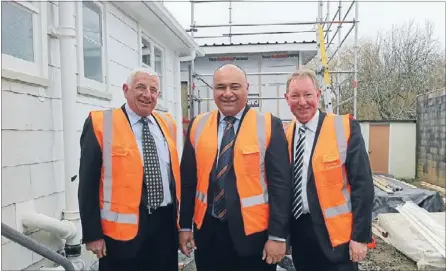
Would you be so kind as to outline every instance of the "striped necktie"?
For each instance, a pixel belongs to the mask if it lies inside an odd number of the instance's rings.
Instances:
[[[226,126],[223,134],[220,146],[220,150],[218,159],[218,163],[216,167],[216,174],[214,186],[214,191],[213,210],[212,215],[217,218],[221,220],[225,220],[226,216],[226,207],[224,187],[225,179],[227,175],[233,164],[233,148],[235,136],[234,128],[233,126],[235,122],[236,118],[232,117],[225,117],[224,120],[226,122]]]
[[[305,132],[307,128],[304,126],[299,127],[299,139],[297,143],[294,155],[293,174],[293,201],[292,210],[293,216],[297,219],[302,213],[303,208],[302,195],[302,182],[303,160],[305,148]]]

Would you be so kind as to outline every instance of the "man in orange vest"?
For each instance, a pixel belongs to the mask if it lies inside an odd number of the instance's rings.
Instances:
[[[291,192],[290,163],[287,156],[287,144],[281,121],[269,113],[262,113],[247,106],[248,84],[245,72],[231,63],[220,67],[213,75],[213,96],[218,109],[199,115],[192,120],[188,130],[181,163],[182,189],[180,216],[180,250],[189,257],[192,248],[196,248],[194,257],[198,271],[223,270],[239,271],[254,270],[258,271],[276,270],[277,263],[284,257],[286,246],[286,238],[288,234]]]
[[[367,245],[372,239],[371,229],[372,209],[374,194],[373,180],[368,157],[358,122],[345,115],[326,114],[318,109],[321,94],[315,73],[310,70],[300,70],[292,75],[287,82],[285,98],[295,118],[288,126],[286,132],[289,150],[289,156],[292,166],[293,192],[291,217],[291,245],[293,262],[297,270],[358,270],[358,262],[363,260],[366,255]]]
[[[154,270],[178,271],[178,234],[177,213],[181,193],[179,159],[176,148],[176,124],[171,116],[154,110],[160,93],[158,75],[149,69],[136,69],[129,76],[127,81],[123,86],[124,95],[127,101],[122,107],[113,109],[92,111],[85,122],[80,141],[81,146],[79,196],[79,203],[83,234],[83,240],[88,250],[92,251],[99,259],[99,270]]]

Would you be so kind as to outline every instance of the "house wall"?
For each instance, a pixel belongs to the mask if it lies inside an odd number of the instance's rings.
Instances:
[[[249,89],[250,95],[257,95],[261,97],[281,97],[281,99],[270,99],[258,100],[254,96],[248,97],[249,101],[256,101],[259,107],[253,107],[262,112],[270,112],[274,115],[283,119],[292,119],[293,117],[284,98],[284,94],[286,90],[286,82],[289,75],[296,71],[299,64],[299,52],[282,53],[282,52],[265,53],[213,55],[207,55],[204,57],[200,57],[195,60],[195,70],[197,74],[206,74],[206,76],[200,76],[203,80],[211,86],[213,85],[212,75],[217,68],[225,64],[232,63],[238,65],[244,69],[246,73],[288,72],[287,74],[279,75],[248,75]],[[200,106],[196,101],[194,104],[195,116],[200,112],[208,112],[216,108],[215,104],[212,99],[212,89],[207,86],[203,81],[195,80],[196,88],[195,94],[197,97],[209,99],[201,102]],[[188,81],[188,67],[189,63],[184,63],[181,68],[182,72],[182,81]]]
[[[420,180],[444,187],[446,187],[446,90],[445,88],[419,96],[417,100],[417,117],[418,121],[417,130],[417,176]]]
[[[389,174],[392,174],[396,178],[414,178],[416,170],[416,161],[415,157],[416,151],[416,124],[413,122],[400,122],[396,121],[394,122],[390,122],[389,129],[389,152],[388,163]],[[365,122],[360,122],[361,131],[367,151],[370,151],[370,141],[375,139],[370,139],[370,122]]]
[[[1,202],[2,222],[22,232],[21,216],[24,212],[33,211],[60,219],[65,205],[64,165],[61,87],[60,56],[59,41],[43,32],[43,38],[48,39],[48,65],[49,87],[43,87],[2,78],[2,197]],[[121,106],[125,101],[121,87],[131,69],[140,66],[138,23],[108,2],[106,9],[106,23],[107,63],[109,75],[109,89],[111,100],[78,94],[76,111],[74,115],[77,133],[76,155],[80,157],[79,139],[84,121],[90,110]],[[42,257],[21,246],[2,237],[2,270],[20,270],[28,267],[35,270],[40,264],[31,265],[43,259]],[[176,52],[169,49],[167,44],[157,43],[163,47],[165,56],[165,77],[164,100],[160,104],[174,115],[176,102],[179,102],[180,84],[174,76],[178,59]],[[27,232],[33,238],[55,249],[63,247],[58,239],[44,232]],[[58,25],[58,2],[45,3],[48,14],[48,29]],[[73,65],[78,65],[74,60]]]

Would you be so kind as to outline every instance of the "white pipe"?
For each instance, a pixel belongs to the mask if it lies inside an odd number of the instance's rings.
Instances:
[[[72,238],[76,235],[76,229],[73,223],[69,221],[65,220],[60,220],[38,213],[31,212],[23,213],[22,221],[21,221],[24,226],[31,229],[34,228],[40,229],[52,233],[57,234],[60,238],[68,240]]]
[[[177,145],[177,149],[179,157],[181,157],[182,153],[183,145],[183,122],[182,105],[182,101],[183,95],[181,85],[181,61],[177,61],[176,66],[176,78],[175,78],[178,94],[174,95],[176,110],[175,109],[176,114],[177,126],[177,139],[176,137]]]
[[[55,31],[59,33],[60,51],[61,89],[62,97],[63,133],[64,145],[65,191],[65,203],[64,218],[74,223],[77,229],[77,237],[67,245],[77,245],[81,243],[81,230],[80,219],[77,195],[78,185],[77,175],[78,173],[78,154],[76,150],[77,140],[76,123],[75,116],[76,112],[77,88],[76,66],[77,58],[75,43],[76,34],[74,14],[75,14],[75,1],[61,1],[59,4],[59,26]]]

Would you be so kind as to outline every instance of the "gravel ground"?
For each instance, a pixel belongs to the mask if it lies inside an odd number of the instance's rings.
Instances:
[[[407,257],[392,246],[386,243],[378,237],[374,236],[377,244],[376,248],[369,250],[367,257],[361,262],[359,266],[359,270],[398,270],[417,270],[416,263]]]
[[[413,261],[397,250],[392,246],[386,243],[378,237],[375,236],[376,243],[377,245],[375,249],[369,250],[366,259],[359,264],[359,270],[376,271],[404,270],[405,271],[417,270],[417,266]],[[195,262],[194,264],[193,258],[188,258],[180,253],[180,262],[185,261],[185,266],[178,270],[187,271],[196,271]],[[287,268],[278,267],[277,271],[278,270],[286,270],[290,271],[295,269],[287,266]]]

